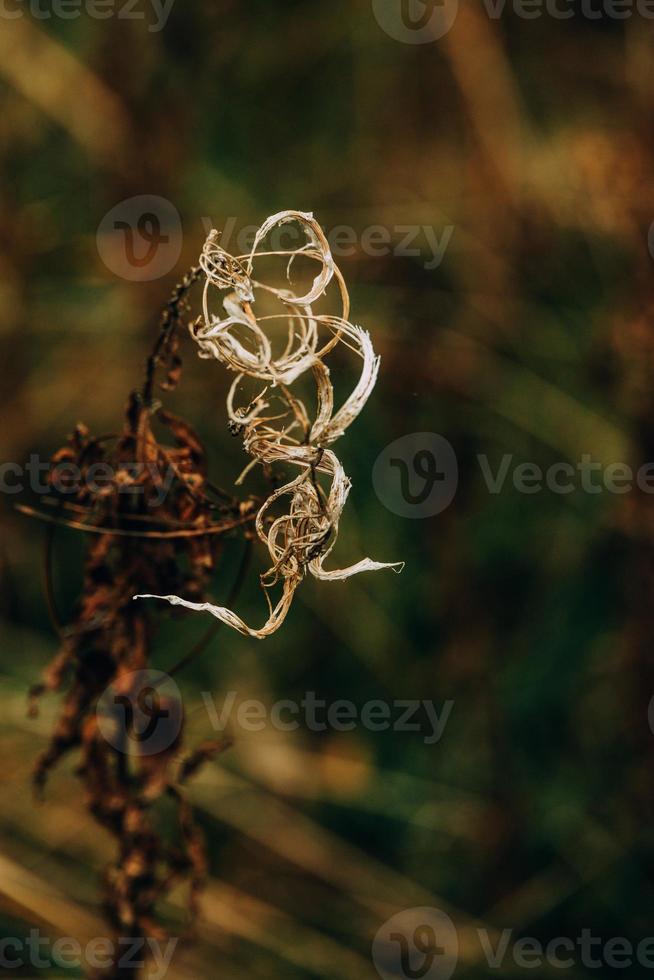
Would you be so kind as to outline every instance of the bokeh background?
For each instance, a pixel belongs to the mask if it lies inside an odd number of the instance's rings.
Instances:
[[[314,211],[324,226],[385,227],[399,245],[402,225],[455,229],[440,266],[428,270],[428,253],[372,256],[359,247],[340,263],[352,291],[353,319],[369,328],[382,358],[381,378],[367,408],[338,448],[354,485],[341,533],[339,558],[405,559],[402,578],[384,572],[336,584],[304,583],[283,629],[261,644],[225,630],[179,678],[188,716],[187,744],[213,735],[200,695],[276,698],[421,699],[455,703],[440,743],[426,746],[420,733],[238,731],[234,747],[197,777],[189,793],[209,844],[212,873],[195,942],[179,948],[168,977],[372,978],[371,939],[389,915],[420,905],[446,910],[460,930],[459,977],[521,975],[510,962],[491,972],[473,935],[477,925],[543,939],[593,934],[639,941],[652,933],[654,761],[647,706],[654,691],[654,513],[647,493],[520,494],[510,482],[495,496],[484,485],[476,455],[548,466],[558,461],[642,464],[654,460],[654,297],[648,235],[654,215],[654,27],[642,17],[523,20],[509,9],[493,20],[479,3],[463,0],[452,30],[428,44],[407,44],[383,31],[369,1],[177,0],[163,31],[148,31],[152,11],[144,5],[145,20],[4,16],[0,32],[0,290],[3,400],[2,460],[24,463],[33,451],[47,458],[81,419],[96,433],[114,431],[156,332],[159,309],[203,245],[206,219],[220,229],[231,216],[243,227],[287,207]],[[113,844],[87,817],[72,759],[53,775],[44,804],[33,804],[28,772],[52,727],[58,699],[47,700],[38,719],[27,719],[24,694],[56,649],[41,581],[44,527],[13,509],[30,492],[2,495],[0,712],[3,746],[0,834],[0,933],[102,936],[97,883]],[[371,470],[389,442],[415,432],[440,432],[457,452],[460,487],[449,509],[414,521],[392,513],[375,494]],[[106,212],[126,198],[160,194],[179,210],[183,231],[179,262],[160,279],[131,283],[102,262],[95,237]],[[195,423],[209,447],[215,480],[228,487],[243,466],[240,446],[224,425],[225,371],[197,358],[188,340],[182,384],[166,405]],[[64,529],[56,537],[55,588],[61,610],[71,610],[81,582],[82,537]],[[153,665],[164,670],[186,652],[207,625],[194,617],[171,620],[163,608]],[[266,613],[253,575],[237,605],[247,622],[262,622]],[[182,916],[182,894],[161,910],[174,932]],[[224,595],[234,554],[227,549],[214,594]],[[577,964],[569,976],[612,974]]]

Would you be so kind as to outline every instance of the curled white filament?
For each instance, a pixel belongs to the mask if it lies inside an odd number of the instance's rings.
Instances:
[[[211,603],[194,603],[175,596],[138,595],[133,598],[157,598],[198,611],[206,611],[244,635],[263,638],[276,631],[285,619],[296,590],[307,570],[318,579],[336,581],[362,572],[390,568],[400,572],[404,563],[382,563],[366,558],[349,567],[328,571],[323,565],[337,541],[339,521],[352,484],[330,447],[360,414],[376,383],[380,363],[367,332],[349,321],[349,296],[342,274],[334,262],[327,239],[311,213],[284,211],[267,219],[256,234],[250,254],[234,257],[220,246],[218,232],[211,231],[199,260],[206,277],[203,300],[204,322],[191,329],[201,357],[218,359],[237,374],[227,397],[228,420],[243,437],[244,447],[251,459],[238,483],[254,465],[286,464],[300,471],[288,483],[271,493],[258,512],[255,525],[258,537],[267,546],[272,564],[260,579],[269,604],[269,618],[260,629],[251,628],[231,610]],[[292,264],[301,255],[321,265],[308,291],[299,297],[289,288],[276,288],[254,278],[256,259],[272,255],[288,257],[287,276],[289,287]],[[362,361],[358,383],[338,410],[334,410],[334,393],[325,357],[342,342]],[[264,251],[259,248],[273,230],[294,221],[307,237],[304,245],[287,251]],[[312,419],[304,403],[288,388],[303,375],[311,376],[317,393]],[[315,313],[313,307],[324,298],[330,283],[335,282],[341,306],[339,315]],[[247,376],[265,384],[246,406],[236,407],[236,393]],[[253,309],[258,291],[279,303],[281,313],[256,316]],[[275,356],[269,331],[285,321],[287,338],[284,350]],[[210,310],[216,289],[224,294],[219,316]],[[267,590],[281,582],[282,595],[273,607]],[[274,505],[288,497],[284,512],[275,518],[270,513]],[[320,475],[329,478],[328,490],[319,483]],[[272,399],[282,404],[281,410],[271,410]]]

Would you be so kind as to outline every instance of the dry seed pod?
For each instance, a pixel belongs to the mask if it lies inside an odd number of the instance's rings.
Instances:
[[[287,211],[269,217],[257,232],[249,255],[232,256],[220,246],[217,231],[210,232],[199,261],[206,277],[203,302],[204,320],[191,330],[202,357],[218,359],[237,375],[227,397],[227,413],[233,431],[242,433],[244,446],[251,460],[238,482],[256,465],[286,464],[299,469],[299,475],[271,493],[257,514],[256,532],[269,551],[272,565],[260,579],[269,604],[269,618],[260,630],[249,626],[230,609],[207,602],[195,603],[176,596],[139,595],[134,598],[157,598],[198,611],[206,611],[244,635],[263,638],[276,631],[285,619],[296,589],[307,571],[320,580],[342,580],[360,572],[391,568],[400,572],[404,563],[382,563],[366,558],[344,569],[327,570],[323,567],[337,540],[339,521],[352,485],[334,452],[327,448],[341,436],[361,412],[376,383],[380,363],[367,332],[349,321],[349,294],[322,229],[310,213]],[[359,380],[344,404],[335,412],[333,387],[325,357],[341,342],[362,360]],[[291,250],[262,251],[261,245],[272,230],[291,222],[297,223],[306,237],[306,244]],[[278,288],[255,278],[257,260],[272,256],[286,257],[288,288]],[[290,287],[293,261],[301,256],[320,265],[309,291],[299,296]],[[304,374],[312,377],[316,391],[315,418],[311,418],[303,402],[292,394],[289,387]],[[313,307],[323,299],[332,280],[337,284],[341,307],[339,315],[314,312]],[[236,393],[246,376],[267,383],[245,406],[235,407]],[[279,302],[281,313],[257,316],[254,310],[258,291]],[[282,354],[274,355],[272,333],[280,322],[286,323],[287,341]],[[286,513],[270,519],[269,513],[275,504],[289,497]],[[266,591],[281,582],[282,594],[274,608]],[[222,296],[222,311],[212,312],[216,292]],[[318,482],[321,474],[330,480],[328,490]],[[284,408],[271,411],[272,398]]]

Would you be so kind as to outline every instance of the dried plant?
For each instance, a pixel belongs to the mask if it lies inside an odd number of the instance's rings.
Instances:
[[[201,763],[225,747],[225,743],[208,742],[183,759],[183,728],[180,705],[161,692],[158,709],[172,717],[173,737],[162,741],[161,748],[132,758],[126,751],[131,732],[124,732],[124,749],[107,740],[95,707],[109,685],[124,698],[137,699],[141,674],[150,667],[153,633],[146,606],[131,602],[135,589],[147,582],[152,589],[174,588],[190,598],[202,598],[220,552],[223,535],[238,528],[248,537],[257,506],[254,501],[238,502],[212,486],[207,473],[205,451],[190,425],[159,406],[153,397],[156,371],[166,370],[162,388],[169,391],[179,380],[178,334],[187,308],[186,295],[200,273],[196,268],[181,282],[163,313],[159,338],[148,361],[143,389],[131,394],[121,435],[93,438],[85,426],[77,425],[67,445],[53,457],[49,478],[52,490],[42,502],[53,507],[51,513],[20,509],[48,521],[51,530],[58,524],[91,533],[81,595],[71,623],[63,627],[53,601],[48,569],[48,597],[62,645],[40,684],[31,691],[32,714],[43,692],[65,690],[63,708],[48,747],[38,759],[33,779],[41,795],[51,767],[72,750],[81,749],[81,763],[76,771],[85,788],[87,806],[95,819],[117,839],[117,856],[104,875],[104,905],[117,937],[162,938],[163,931],[156,914],[156,905],[180,879],[190,879],[190,917],[205,871],[204,848],[181,787]],[[164,797],[173,799],[178,807],[179,834],[170,844],[156,828],[156,804]],[[116,962],[97,976],[128,976],[134,971]],[[155,422],[169,432],[174,446],[163,445],[154,434]],[[205,646],[215,630],[210,632],[171,674]],[[109,478],[99,486],[97,466],[102,463]],[[75,467],[74,485],[66,486],[66,472]],[[49,566],[52,539],[50,534],[46,554]]]
[[[80,775],[92,816],[115,836],[119,852],[104,876],[106,910],[117,936],[162,938],[156,905],[181,878],[189,878],[191,913],[205,872],[204,848],[181,787],[200,765],[225,747],[225,742],[205,742],[184,760],[181,709],[162,691],[159,706],[178,724],[173,737],[152,753],[133,756],[107,738],[96,706],[109,685],[121,698],[136,699],[140,673],[150,667],[153,631],[148,605],[131,599],[155,597],[196,610],[208,610],[218,621],[196,648],[169,673],[179,669],[202,649],[222,622],[249,636],[266,637],[281,625],[307,568],[317,579],[344,579],[361,571],[401,566],[364,559],[349,568],[327,571],[323,565],[333,548],[351,483],[330,447],[357,417],[375,385],[379,364],[367,332],[349,322],[349,295],[322,231],[310,214],[286,212],[269,218],[259,230],[249,256],[232,257],[219,246],[216,231],[208,237],[199,263],[176,289],[163,314],[158,339],[149,358],[142,390],[130,395],[122,434],[93,438],[85,426],[77,425],[67,445],[53,457],[50,475],[52,491],[44,500],[52,512],[20,508],[35,517],[93,534],[84,569],[83,590],[71,623],[64,628],[55,607],[49,570],[52,536],[46,550],[49,605],[62,638],[59,652],[32,693],[32,712],[43,692],[65,690],[63,709],[49,745],[37,762],[34,779],[42,793],[50,769],[69,751],[81,749]],[[167,411],[153,398],[157,370],[166,372],[161,388],[171,391],[180,379],[179,333],[189,309],[188,292],[204,273],[204,317],[187,324],[203,358],[217,358],[237,373],[226,400],[230,429],[243,435],[245,449],[252,458],[238,482],[258,463],[270,478],[273,464],[287,464],[300,472],[262,501],[252,497],[240,502],[210,483],[202,442],[188,423]],[[260,578],[265,592],[281,581],[283,594],[262,629],[251,629],[230,608],[207,601],[205,594],[225,534],[238,530],[246,540],[245,556],[228,602],[235,600],[254,532],[268,546],[272,567]],[[299,297],[289,289],[269,286],[254,277],[255,260],[273,255],[288,258],[287,279],[300,255],[321,266],[308,293]],[[361,359],[361,376],[349,397],[337,412],[326,356],[342,343]],[[308,244],[289,252],[265,252],[258,248],[271,230],[288,221],[300,222]],[[178,809],[179,839],[170,845],[155,828],[154,807],[163,796],[174,799]],[[289,386],[309,372],[317,391],[314,418]],[[339,315],[313,312],[334,279],[340,299]],[[260,290],[282,305],[283,312],[256,317],[252,307]],[[244,408],[234,404],[245,377],[265,383]],[[267,332],[279,319],[286,323],[287,341],[277,358]],[[214,291],[226,291],[223,320],[209,312]],[[102,464],[109,477],[101,486],[87,477]],[[270,511],[282,498],[291,498],[287,511],[275,517]],[[167,446],[156,437],[155,424],[168,432],[175,445]],[[115,962],[103,977],[123,976],[131,972]],[[61,470],[75,467],[75,485],[67,486]],[[273,397],[281,402],[281,411],[270,414]],[[321,475],[330,479],[328,490],[320,486]]]
[[[337,540],[339,521],[352,485],[335,453],[330,448],[361,412],[376,383],[380,363],[367,332],[349,321],[349,295],[342,274],[334,262],[327,239],[312,214],[288,210],[268,218],[257,232],[249,255],[233,257],[220,246],[216,230],[209,235],[199,262],[205,274],[203,321],[192,331],[202,356],[219,360],[237,374],[227,397],[227,413],[234,432],[242,432],[245,450],[253,459],[240,479],[255,465],[287,464],[301,472],[270,494],[257,513],[255,528],[260,540],[267,545],[272,565],[260,578],[269,606],[269,617],[261,629],[252,628],[230,609],[207,602],[198,603],[173,594],[141,593],[134,598],[159,598],[199,611],[205,611],[241,633],[261,639],[276,631],[285,619],[296,590],[307,570],[319,580],[342,580],[360,572],[391,568],[401,571],[402,563],[382,563],[366,558],[349,567],[328,571],[323,567]],[[320,264],[309,292],[299,297],[289,288],[276,288],[254,277],[256,260],[273,255],[288,258],[286,274],[289,286],[295,260],[301,256]],[[360,379],[340,409],[334,410],[334,393],[325,357],[341,342],[362,360]],[[260,248],[271,231],[288,222],[297,222],[305,233],[306,245],[287,251],[266,251]],[[316,388],[316,405],[312,419],[303,401],[292,393],[289,386],[310,371]],[[341,308],[338,315],[314,312],[313,306],[325,298],[330,282],[336,280]],[[245,406],[235,407],[236,394],[245,376],[267,383]],[[281,312],[256,316],[253,307],[259,291],[278,301]],[[284,351],[275,357],[270,330],[281,321],[287,330]],[[270,520],[270,510],[283,497],[291,498],[285,513]],[[216,290],[225,293],[220,317],[211,311],[211,300]],[[282,581],[282,596],[273,608],[267,591]],[[281,411],[269,414],[273,393],[281,403]],[[318,473],[331,479],[327,491],[319,484]]]

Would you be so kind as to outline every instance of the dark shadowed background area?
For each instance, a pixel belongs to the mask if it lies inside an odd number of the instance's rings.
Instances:
[[[113,845],[85,811],[73,755],[52,774],[43,804],[33,804],[29,770],[51,731],[58,697],[47,697],[37,719],[26,716],[26,692],[57,648],[41,581],[45,525],[14,510],[39,501],[24,468],[32,452],[47,460],[79,420],[98,433],[115,431],[157,331],[159,311],[182,274],[196,262],[209,227],[225,229],[236,252],[238,232],[287,207],[313,212],[329,233],[351,292],[353,321],[367,327],[382,358],[379,382],[364,412],[337,447],[353,485],[334,559],[406,560],[401,577],[383,571],[338,583],[303,582],[283,629],[260,644],[223,629],[201,657],[176,677],[185,702],[188,745],[215,734],[201,695],[259,699],[269,710],[279,699],[366,702],[430,701],[445,724],[436,742],[424,711],[417,731],[275,729],[248,731],[232,723],[235,746],[199,773],[188,792],[208,842],[211,871],[195,941],[178,946],[168,977],[375,978],[371,941],[389,917],[417,906],[445,911],[459,930],[458,978],[533,975],[511,951],[519,937],[579,939],[585,929],[601,939],[594,968],[577,946],[567,976],[614,975],[604,944],[621,936],[635,946],[653,934],[654,739],[647,714],[654,689],[654,471],[638,470],[654,460],[653,268],[648,239],[654,215],[654,23],[635,8],[623,19],[570,5],[570,20],[462,0],[449,32],[433,4],[355,1],[176,0],[163,27],[148,0],[128,14],[119,1],[112,14],[98,20],[96,8],[6,7],[0,27],[0,289],[3,408],[2,475],[0,726],[3,740],[0,834],[0,935],[102,936],[97,881]],[[226,426],[227,371],[183,339],[183,380],[165,405],[194,423],[208,447],[214,480],[229,489],[247,460]],[[458,485],[448,508],[411,503],[430,488],[413,466],[432,457],[428,438],[439,433],[457,455]],[[62,527],[54,537],[53,582],[58,608],[68,617],[80,588],[84,536]],[[205,617],[174,617],[162,606],[152,666],[165,671],[189,650],[207,626]],[[262,624],[267,611],[256,580],[268,557],[261,549],[235,608],[249,623]],[[211,593],[224,602],[239,549],[228,543]],[[503,928],[514,932],[500,967],[488,966],[478,929],[496,946]],[[181,888],[160,911],[175,936],[183,919]],[[11,969],[16,976],[78,976],[54,965]],[[373,478],[374,462],[397,439],[397,444],[381,481]],[[628,975],[646,975],[654,960],[641,957]],[[450,976],[437,958],[427,978]],[[561,975],[551,960],[537,975]],[[144,210],[160,221],[137,227]],[[162,201],[124,204],[147,194]]]

